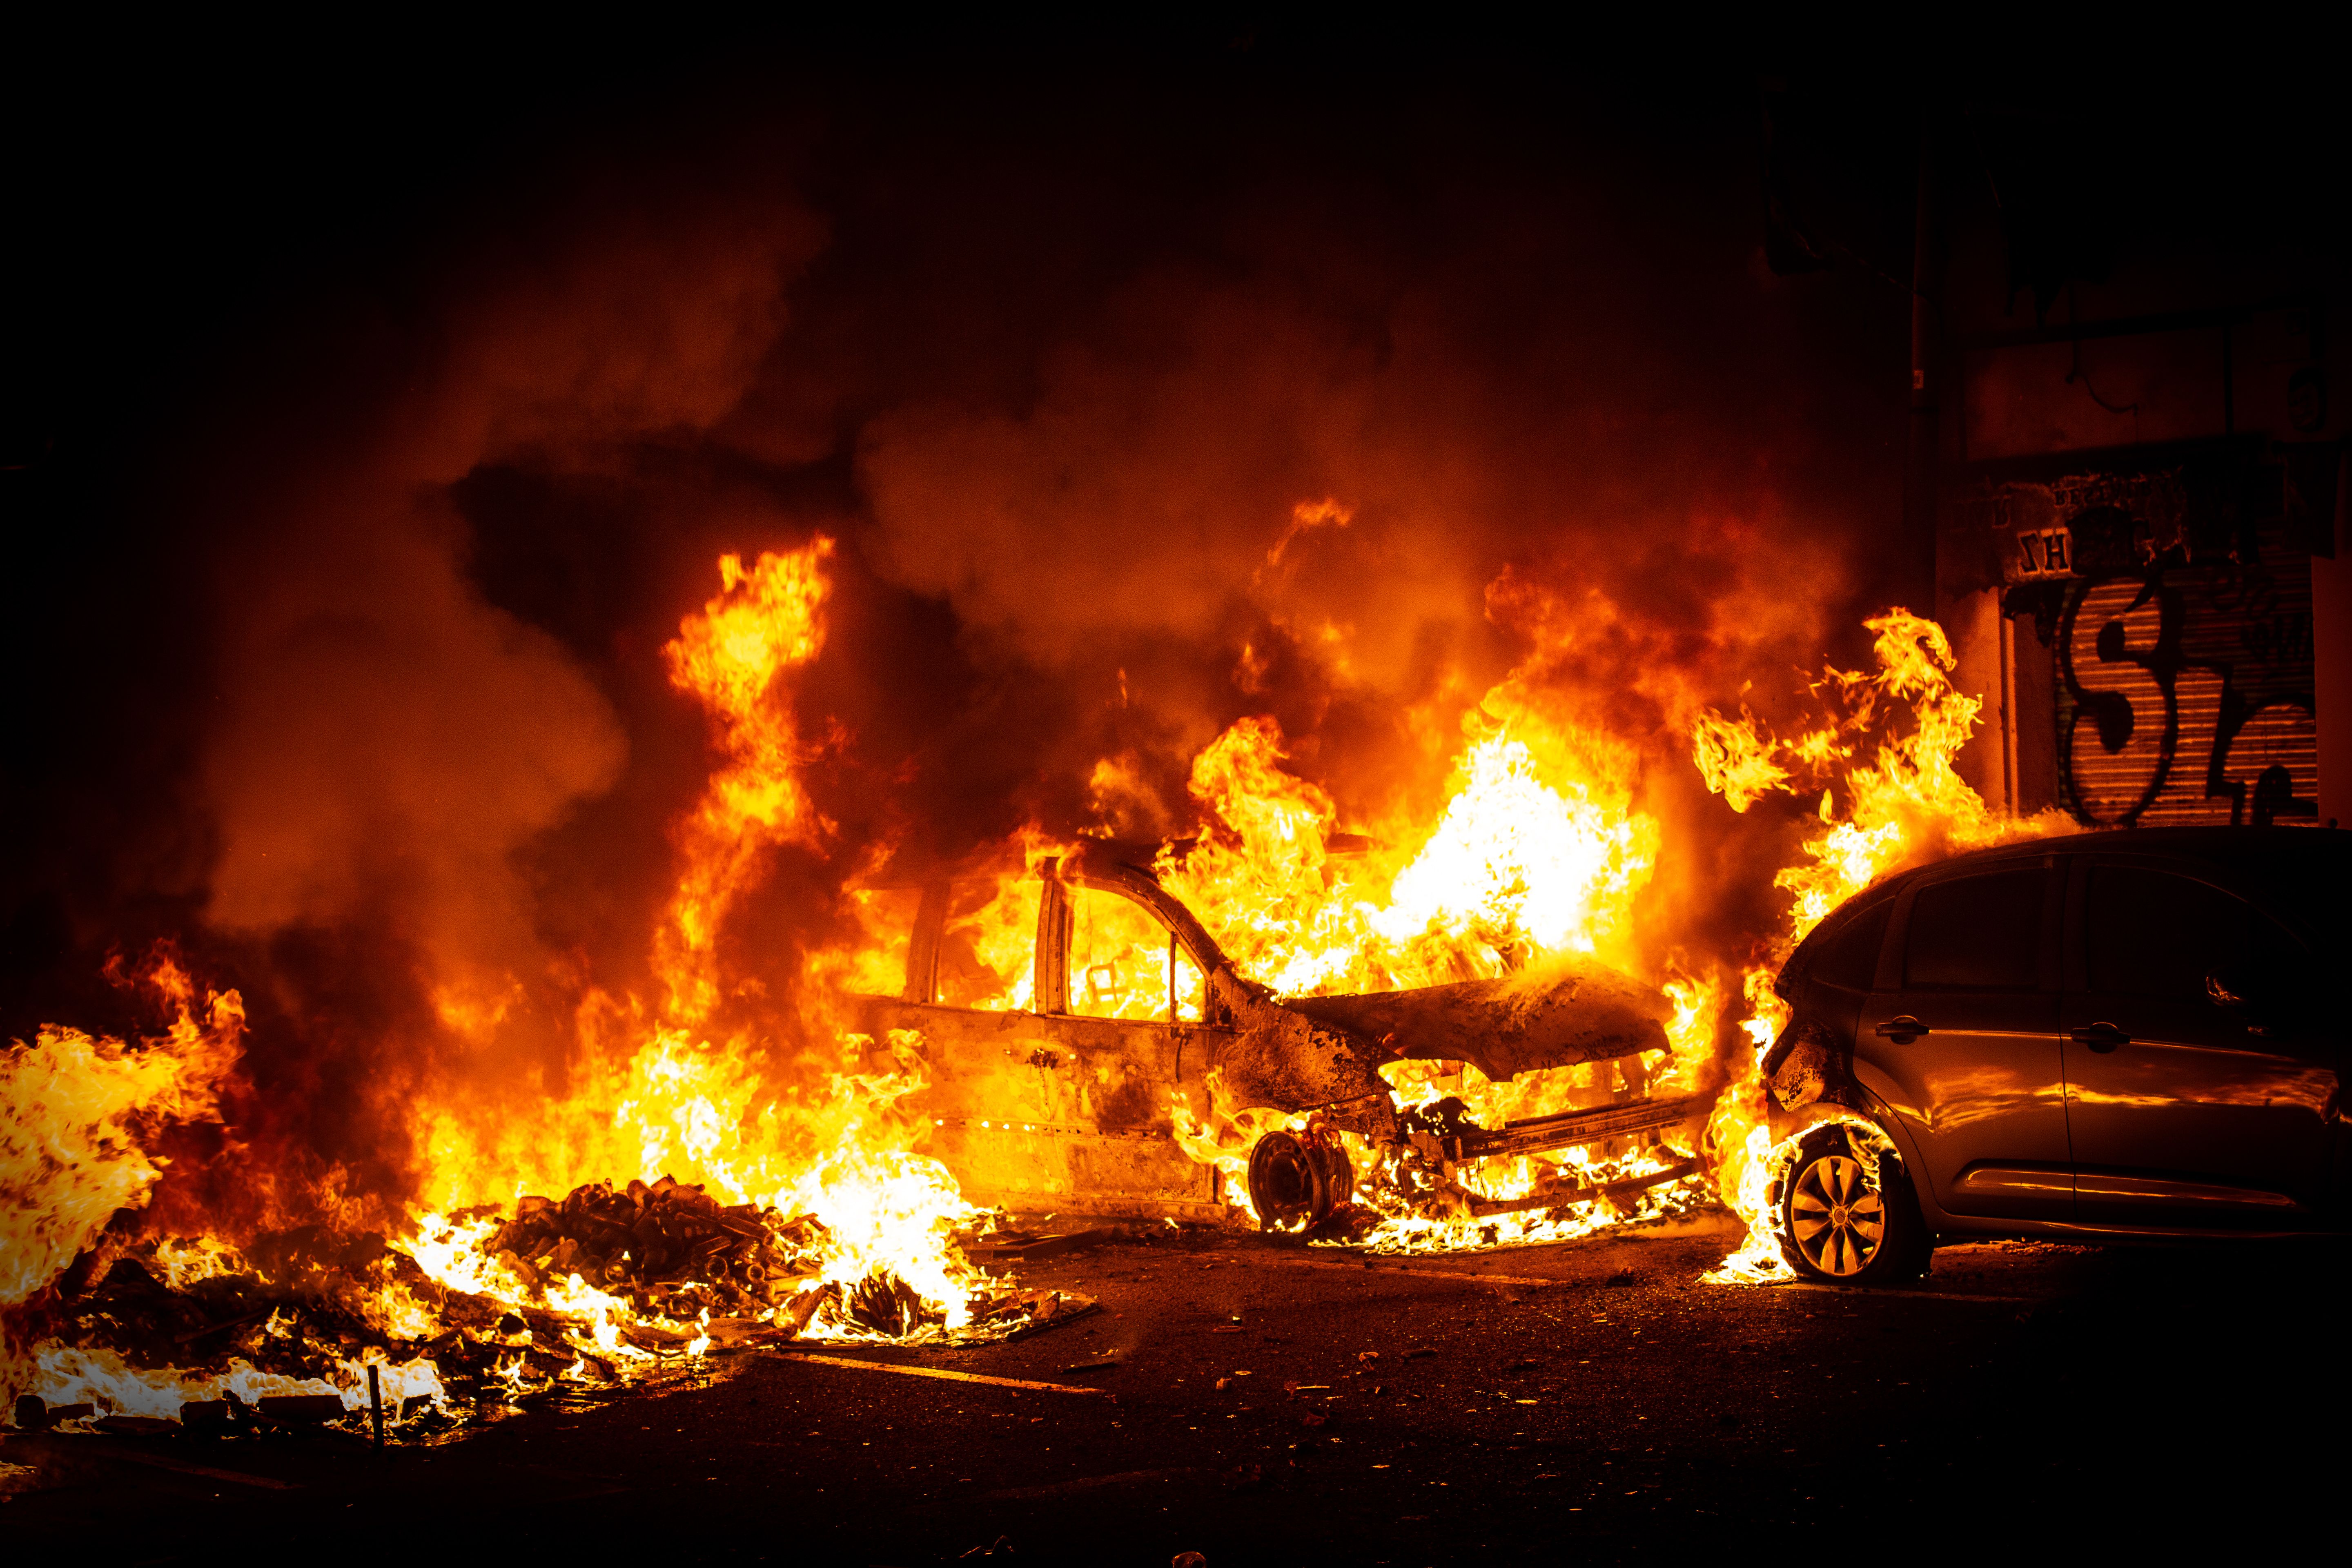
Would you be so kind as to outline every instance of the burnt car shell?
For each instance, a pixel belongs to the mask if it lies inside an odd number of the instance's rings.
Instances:
[[[2339,1090],[2348,1040],[2328,988],[2352,963],[2339,890],[2352,876],[2352,833],[2318,828],[2196,828],[2119,831],[2019,843],[1918,868],[1868,889],[1832,913],[1792,954],[1775,984],[1792,1016],[1763,1062],[1776,1142],[1820,1122],[1858,1115],[1879,1126],[1901,1152],[1927,1227],[1936,1234],[2193,1236],[2341,1229],[2352,1163]]]
[[[1533,973],[1411,991],[1286,1000],[1239,973],[1192,913],[1151,875],[1155,847],[1097,843],[1039,866],[1031,1008],[957,1007],[940,1003],[941,941],[954,872],[922,878],[900,994],[856,999],[863,1029],[915,1031],[930,1070],[919,1107],[932,1122],[929,1151],[950,1167],[973,1201],[1024,1210],[1222,1218],[1227,1205],[1221,1174],[1178,1146],[1171,1113],[1180,1100],[1195,1118],[1255,1109],[1320,1113],[1327,1122],[1384,1142],[1399,1137],[1396,1109],[1379,1065],[1404,1057],[1472,1061],[1491,1078],[1664,1048],[1665,1004],[1655,993],[1591,962],[1570,959]],[[1199,1004],[1163,1018],[1092,1016],[1072,1005],[1071,903],[1081,889],[1109,895],[1143,910],[1181,954],[1202,978]]]

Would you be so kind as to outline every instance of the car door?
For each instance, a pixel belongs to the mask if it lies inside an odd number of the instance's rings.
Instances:
[[[1857,1023],[1856,1076],[1886,1101],[1919,1152],[1927,1190],[1943,1210],[1958,1215],[2065,1220],[2073,1215],[2071,1163],[2064,1108],[2054,936],[2062,887],[2052,859],[2042,858],[1932,871],[1897,895],[1892,932]]]
[[[2278,921],[2197,868],[2095,853],[2077,857],[2070,880],[2064,1022],[2068,1126],[2074,1152],[2079,1212],[2085,1220],[2171,1227],[2294,1227],[2306,1223],[2321,1200],[2336,1079],[2333,1050],[2308,1032],[2293,995],[2314,979],[2310,953]]]
[[[970,1199],[1024,1210],[1216,1216],[1221,1202],[1217,1172],[1190,1159],[1174,1141],[1171,1110],[1179,1094],[1206,1112],[1205,1074],[1216,1033],[1201,1020],[1206,989],[1201,965],[1152,911],[1108,884],[1095,888],[1051,861],[1030,871],[939,883],[928,889],[910,944],[904,995],[868,1004],[869,1026],[912,1029],[921,1037],[930,1079],[916,1101],[930,1123],[928,1150],[951,1169]]]

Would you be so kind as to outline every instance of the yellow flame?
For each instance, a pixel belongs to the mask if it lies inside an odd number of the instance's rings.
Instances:
[[[184,971],[166,958],[144,978],[174,1004],[175,1017],[163,1034],[133,1046],[66,1027],[43,1027],[31,1044],[14,1042],[0,1057],[0,1307],[21,1304],[53,1279],[98,1236],[117,1210],[142,1206],[163,1172],[142,1144],[165,1123],[218,1120],[215,1094],[238,1061],[246,1020],[237,992],[208,994],[199,1005]]]
[[[1788,955],[1832,910],[1884,876],[1946,854],[2072,828],[2060,813],[2022,819],[1993,811],[1958,774],[1953,762],[1973,731],[1982,702],[1953,685],[1954,655],[1940,626],[1897,607],[1864,623],[1874,635],[1874,674],[1827,668],[1813,689],[1826,704],[1822,722],[1791,740],[1775,739],[1749,714],[1735,724],[1712,712],[1699,719],[1693,733],[1703,777],[1738,810],[1756,799],[1755,782],[1789,763],[1775,788],[1791,789],[1799,777],[1819,785],[1875,731],[1882,732],[1868,763],[1843,771],[1845,809],[1838,809],[1836,787],[1825,787],[1800,859],[1778,872],[1774,884],[1792,895],[1787,921],[1766,958],[1743,973],[1744,1030],[1752,1047],[1714,1114],[1708,1141],[1721,1152],[1720,1195],[1748,1226],[1747,1241],[1723,1267],[1726,1278],[1766,1278],[1780,1266],[1765,1199],[1772,1163],[1787,1154],[1770,1146],[1759,1068],[1763,1055],[1788,1022],[1788,1008],[1770,988]],[[1746,760],[1710,768],[1709,757]]]
[[[823,568],[834,552],[834,542],[820,535],[800,552],[761,554],[750,570],[732,553],[719,559],[722,589],[664,650],[673,684],[700,700],[712,717],[728,761],[711,778],[700,801],[677,829],[684,868],[656,942],[656,967],[667,984],[669,1016],[688,1026],[709,1017],[721,998],[716,948],[720,926],[736,901],[757,882],[768,852],[780,844],[805,840],[830,828],[814,811],[797,775],[803,750],[789,695],[777,689],[784,673],[812,661],[824,644],[821,611],[830,591]]]
[[[1630,807],[1627,790],[1545,773],[1528,741],[1504,729],[1472,742],[1456,763],[1453,785],[1435,821],[1416,830],[1401,819],[1367,852],[1338,856],[1328,847],[1338,812],[1328,792],[1286,770],[1283,733],[1271,718],[1239,720],[1194,760],[1190,788],[1207,814],[1199,840],[1181,858],[1171,850],[1156,868],[1163,883],[1198,914],[1236,967],[1286,995],[1376,991],[1499,975],[1547,952],[1591,952],[1622,926],[1655,862],[1656,823]]]

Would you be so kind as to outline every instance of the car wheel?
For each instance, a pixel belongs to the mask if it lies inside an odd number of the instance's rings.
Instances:
[[[1794,1158],[1773,1196],[1778,1237],[1783,1256],[1800,1277],[1828,1283],[1863,1285],[1915,1278],[1926,1269],[1929,1241],[1906,1173],[1894,1152],[1858,1148],[1856,1136],[1844,1124],[1819,1127],[1801,1138]]]

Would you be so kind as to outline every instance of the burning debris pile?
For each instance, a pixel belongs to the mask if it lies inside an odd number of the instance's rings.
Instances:
[[[525,1195],[487,1244],[488,1252],[534,1290],[577,1276],[595,1288],[626,1294],[638,1312],[691,1320],[714,1311],[739,1317],[769,1310],[798,1279],[816,1271],[814,1264],[795,1268],[795,1259],[811,1255],[823,1241],[823,1226],[809,1215],[780,1223],[773,1212],[754,1204],[721,1205],[700,1186],[683,1184],[666,1175],[651,1184],[635,1179],[617,1191],[608,1181],[581,1185],[561,1201]]]
[[[704,1190],[665,1177],[650,1184],[635,1180],[620,1190],[603,1181],[577,1188],[560,1202],[526,1195],[482,1248],[533,1292],[560,1299],[610,1292],[639,1321],[704,1324],[714,1342],[731,1346],[802,1336],[819,1339],[883,1339],[913,1343],[998,1340],[1072,1315],[1091,1303],[1055,1292],[1022,1291],[972,1270],[973,1290],[956,1315],[888,1269],[876,1268],[847,1283],[824,1277],[836,1252],[829,1227],[813,1213],[786,1215],[755,1204],[721,1205]]]
[[[589,1184],[559,1201],[525,1196],[509,1215],[484,1209],[427,1218],[413,1239],[338,1235],[318,1227],[261,1237],[243,1251],[211,1242],[102,1243],[9,1321],[10,1334],[31,1341],[31,1392],[19,1396],[16,1421],[24,1429],[90,1420],[110,1430],[147,1431],[173,1422],[219,1428],[381,1421],[396,1436],[425,1438],[457,1428],[478,1411],[548,1396],[584,1397],[697,1373],[709,1354],[798,1340],[955,1343],[998,1340],[1072,1321],[1094,1309],[1089,1298],[1016,1287],[973,1271],[974,1293],[950,1309],[882,1269],[845,1285],[822,1278],[835,1252],[823,1221],[751,1205],[721,1205],[702,1190],[665,1177],[654,1184]]]
[[[454,1425],[453,1400],[467,1400],[526,1352],[500,1342],[498,1303],[463,1297],[438,1302],[448,1329],[426,1343],[406,1340],[396,1331],[415,1322],[424,1298],[441,1294],[407,1257],[387,1251],[380,1237],[337,1238],[314,1231],[260,1238],[252,1259],[217,1245],[146,1242],[123,1251],[100,1247],[28,1308],[11,1314],[10,1333],[31,1338],[32,1391],[19,1395],[15,1415],[20,1429],[89,1421],[107,1430],[145,1432],[179,1425],[220,1430],[383,1418],[395,1429],[420,1435]],[[384,1310],[395,1299],[410,1307],[397,1315]]]

